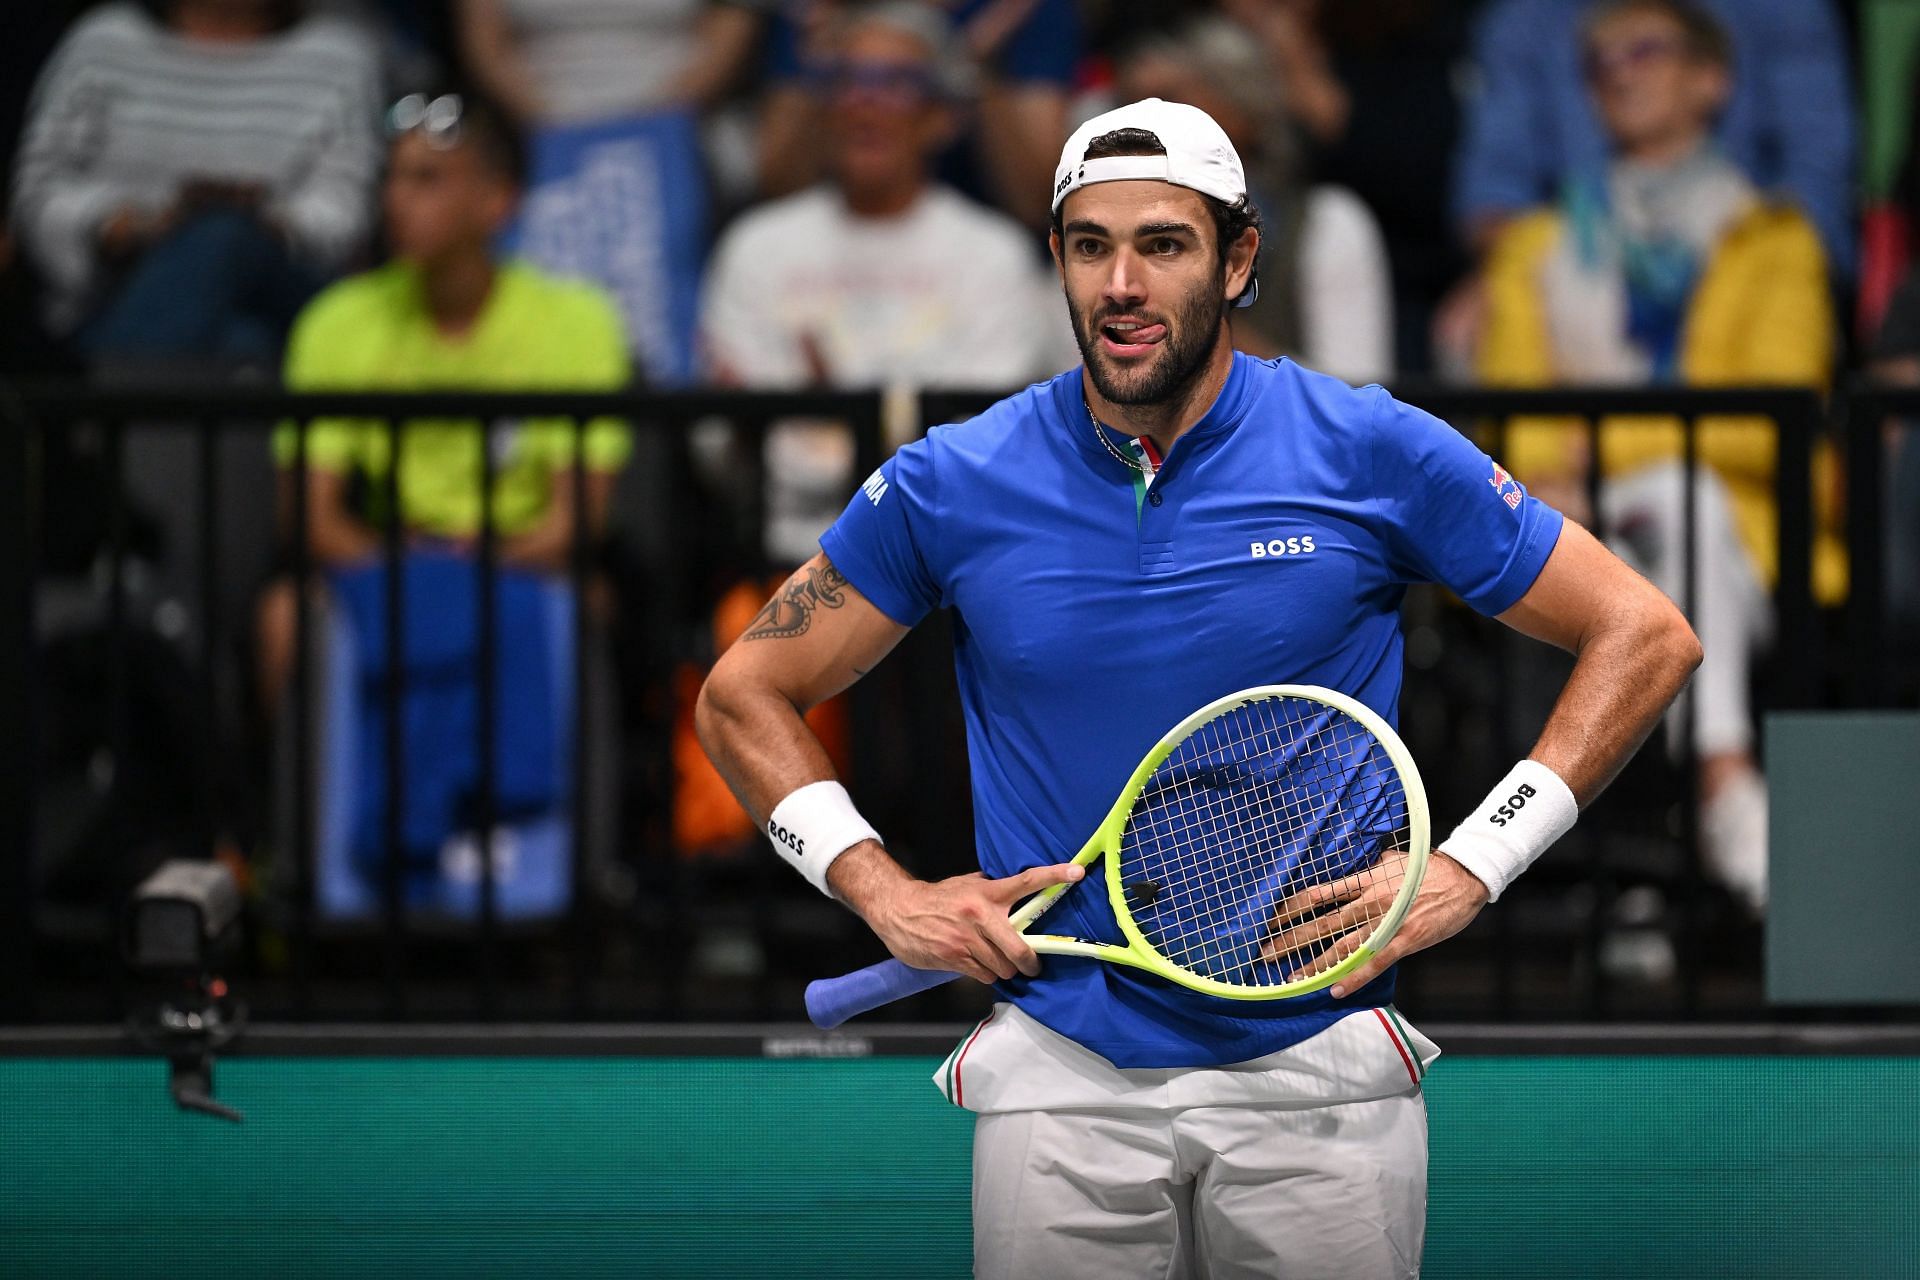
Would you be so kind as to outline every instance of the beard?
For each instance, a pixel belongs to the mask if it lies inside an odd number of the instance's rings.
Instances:
[[[1193,385],[1202,373],[1221,339],[1224,269],[1212,289],[1200,289],[1182,301],[1173,319],[1105,306],[1083,316],[1068,300],[1075,338],[1089,376],[1102,397],[1112,404],[1149,405],[1172,402]],[[1167,332],[1154,353],[1143,360],[1122,365],[1112,361],[1099,346],[1100,328],[1107,318],[1129,313],[1166,326]]]

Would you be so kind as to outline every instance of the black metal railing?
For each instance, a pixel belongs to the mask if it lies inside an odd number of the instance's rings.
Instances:
[[[1479,932],[1496,957],[1521,956],[1542,948],[1540,920],[1573,909],[1559,931],[1572,933],[1564,990],[1568,1002],[1588,1017],[1648,1012],[1650,1002],[1690,1018],[1708,1011],[1707,984],[1733,980],[1735,1006],[1760,1004],[1757,976],[1738,963],[1729,974],[1706,926],[1716,901],[1700,863],[1698,698],[1685,697],[1676,705],[1677,767],[1668,787],[1651,786],[1653,804],[1665,798],[1677,867],[1668,859],[1631,856],[1634,833],[1589,820],[1506,910],[1487,913]],[[1789,390],[1695,390],[1678,397],[1658,389],[1507,391],[1410,389],[1408,400],[1480,437],[1496,458],[1506,455],[1511,423],[1524,417],[1578,418],[1586,434],[1585,503],[1601,528],[1603,436],[1610,420],[1674,416],[1682,425],[1681,587],[1676,601],[1699,628],[1700,563],[1697,474],[1703,420],[1728,415],[1766,420],[1775,432],[1774,502],[1779,520],[1774,605],[1777,662],[1758,692],[1766,707],[1809,706],[1818,698],[1820,636],[1812,589],[1813,507],[1811,499],[1811,458],[1822,405],[1812,392]],[[1523,966],[1496,962],[1490,972],[1495,1016],[1510,1017],[1525,1007],[1537,1013],[1544,993],[1523,994]],[[1493,718],[1494,760],[1518,759],[1530,749],[1538,721],[1510,715]],[[1672,947],[1670,982],[1633,982],[1632,946],[1654,952],[1637,962],[1658,973],[1669,966],[1664,948]],[[1735,906],[1713,936],[1722,946],[1745,935]],[[1663,735],[1657,732],[1642,751],[1642,771],[1660,762]],[[1482,623],[1475,631],[1490,650],[1507,640]],[[1653,897],[1636,912],[1626,909],[1632,892]],[[1479,783],[1457,779],[1458,796],[1471,795]],[[1619,797],[1598,816],[1619,815]],[[1425,974],[1412,975],[1416,993]]]
[[[630,586],[647,596],[629,640],[656,662],[698,654],[690,634],[700,588],[688,576],[716,560],[741,575],[765,574],[765,473],[756,448],[741,449],[732,470],[748,491],[743,502],[700,493],[688,445],[690,427],[710,420],[756,442],[780,419],[798,415],[843,423],[854,440],[852,481],[879,462],[879,403],[874,396],[818,393],[763,397],[716,394],[288,394],[242,389],[199,391],[34,387],[7,396],[3,470],[9,538],[0,580],[9,625],[0,688],[10,721],[29,730],[8,735],[6,818],[10,831],[0,915],[10,1015],[31,1016],[46,1006],[37,993],[67,976],[36,963],[35,939],[45,937],[36,807],[43,772],[33,744],[45,740],[43,646],[34,638],[43,576],[40,553],[54,504],[78,499],[46,488],[47,460],[76,435],[88,435],[99,482],[98,550],[82,576],[103,602],[105,717],[97,759],[109,781],[136,749],[128,695],[132,642],[128,438],[136,433],[186,435],[193,450],[188,492],[169,495],[193,510],[191,590],[166,592],[175,610],[190,599],[198,645],[189,668],[207,737],[198,755],[190,827],[178,844],[203,857],[215,849],[232,815],[219,812],[221,755],[237,748],[215,730],[233,720],[220,698],[238,631],[219,588],[233,558],[220,530],[231,505],[260,505],[264,493],[226,494],[218,440],[250,434],[264,466],[266,434],[288,422],[295,434],[282,569],[292,580],[297,636],[286,737],[293,758],[288,882],[269,900],[280,916],[269,931],[283,943],[281,995],[265,1002],[298,1017],[325,1009],[314,957],[323,930],[315,914],[314,586],[323,572],[308,546],[307,440],[316,418],[382,423],[391,462],[376,482],[383,521],[384,619],[390,654],[402,652],[405,617],[401,567],[410,537],[400,518],[404,435],[425,420],[499,421],[538,418],[569,422],[575,459],[582,459],[590,420],[615,418],[651,449],[656,509],[642,514],[657,552]],[[477,845],[478,905],[464,932],[472,1014],[500,1015],[502,919],[494,848],[501,746],[496,739],[498,545],[493,497],[499,478],[493,448],[481,446],[476,563],[475,716],[480,780],[471,823]],[[572,784],[566,917],[553,932],[564,939],[566,1009],[583,1010],[591,980],[582,859],[591,823],[589,712],[602,691],[592,688],[586,612],[591,576],[585,466],[572,468],[574,528],[567,570],[574,606]],[[382,693],[386,808],[376,977],[381,1013],[398,1016],[413,1010],[408,951],[418,924],[404,902],[401,815],[408,792],[401,709],[406,695],[405,663],[393,660]],[[84,932],[106,952],[98,978],[111,978],[112,923],[97,914]],[[146,833],[114,828],[121,809],[108,795],[106,844],[138,840]],[[184,747],[139,744],[150,752]]]
[[[1920,534],[1920,387],[1885,385],[1861,379],[1849,389],[1841,415],[1846,452],[1845,491],[1848,516],[1850,573],[1846,631],[1849,702],[1856,707],[1911,705],[1920,687],[1920,618],[1896,617],[1891,597],[1897,588],[1910,613],[1920,596],[1920,583],[1911,579],[1920,569],[1911,558]],[[1890,556],[1890,546],[1903,535],[1907,540],[1907,556]]]
[[[773,859],[745,857],[717,878],[693,873],[671,843],[670,790],[657,776],[623,775],[618,800],[647,810],[625,852],[641,871],[631,901],[608,913],[583,889],[595,791],[587,708],[599,699],[584,608],[597,572],[582,468],[574,468],[576,519],[566,574],[576,606],[566,914],[533,931],[537,949],[499,911],[492,838],[502,744],[494,740],[495,632],[482,624],[476,643],[478,904],[472,916],[424,933],[404,894],[399,808],[408,788],[401,722],[404,676],[383,686],[385,853],[377,918],[357,934],[331,935],[315,915],[313,752],[313,560],[307,543],[306,423],[336,416],[382,422],[392,463],[376,480],[387,513],[401,511],[400,440],[418,419],[565,419],[580,458],[591,419],[620,418],[647,456],[645,485],[622,490],[615,518],[636,528],[637,561],[618,569],[620,647],[647,688],[623,702],[671,700],[663,669],[701,659],[714,580],[780,570],[766,551],[767,480],[761,449],[735,451],[732,497],[703,482],[691,438],[698,423],[717,420],[750,443],[792,417],[843,422],[856,442],[848,492],[881,458],[882,397],[871,394],[288,394],[263,390],[125,390],[30,386],[0,396],[0,715],[15,727],[0,758],[0,1019],[72,1018],[74,992],[112,1004],[111,925],[49,945],[39,797],[46,773],[44,586],[53,503],[74,500],[51,483],[52,458],[84,435],[98,471],[98,548],[77,578],[102,609],[105,773],[125,759],[139,730],[130,702],[137,526],[128,501],[128,441],[167,434],[189,443],[183,483],[158,494],[188,533],[170,558],[193,566],[170,598],[188,614],[190,690],[203,722],[181,771],[192,794],[181,843],[205,856],[228,830],[233,789],[222,760],[243,748],[229,732],[240,620],[233,600],[261,555],[237,531],[233,512],[265,503],[262,492],[236,493],[223,449],[242,439],[266,474],[264,436],[281,422],[298,423],[282,567],[294,582],[296,649],[287,741],[294,756],[288,883],[260,895],[276,907],[259,921],[277,949],[252,956],[255,1005],[286,1017],[791,1017],[803,979],[874,952],[857,921],[787,885]],[[1870,658],[1887,653],[1877,577],[1885,505],[1858,491],[1881,416],[1920,412],[1920,394],[1859,390],[1837,415],[1855,454],[1848,522],[1855,590],[1843,616],[1821,610],[1812,591],[1812,458],[1828,409],[1811,393],[1779,390],[1502,392],[1407,388],[1405,398],[1480,436],[1498,457],[1508,420],[1527,415],[1579,417],[1596,443],[1607,416],[1657,414],[1684,421],[1684,465],[1695,468],[1700,419],[1733,414],[1769,422],[1776,434],[1779,534],[1774,653],[1758,691],[1767,707],[1866,701],[1886,693]],[[1407,999],[1451,1016],[1600,1017],[1754,1012],[1759,964],[1737,982],[1689,953],[1712,904],[1695,861],[1692,735],[1679,763],[1618,803],[1682,853],[1660,930],[1684,949],[1667,1003],[1623,1002],[1602,955],[1622,888],[1632,888],[1612,836],[1584,832],[1512,905],[1491,913],[1449,962],[1409,967]],[[863,807],[891,810],[921,866],[946,870],[971,848],[948,654],[934,626],[855,692],[853,738],[913,745],[853,754]],[[1454,712],[1416,753],[1461,765],[1435,789],[1437,809],[1485,789],[1487,771],[1525,751],[1523,717],[1492,715],[1483,704],[1501,672],[1499,629],[1428,604],[1424,622],[1441,641],[1409,674],[1409,695]],[[713,892],[740,896],[759,976],[729,995],[685,961]],[[1539,935],[1527,913],[1566,912],[1562,898],[1583,904],[1550,932],[1571,946],[1560,987],[1534,989],[1522,958]],[[386,632],[396,653],[407,613],[398,571],[408,546],[400,520],[383,523]],[[474,555],[481,620],[493,618],[500,545],[486,498]],[[623,737],[658,764],[672,719],[655,705],[623,719]],[[995,398],[977,393],[926,393],[919,404],[922,425],[967,417]],[[609,953],[641,944],[648,972],[610,975]],[[1683,605],[1691,606],[1698,549],[1687,511]],[[902,1015],[955,1012],[958,987]],[[480,489],[490,495],[499,478],[491,450],[482,449]],[[1586,477],[1595,510],[1601,476]]]

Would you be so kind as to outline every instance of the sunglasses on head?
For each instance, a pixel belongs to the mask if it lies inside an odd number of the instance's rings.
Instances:
[[[444,150],[457,146],[461,137],[461,123],[464,107],[461,97],[455,93],[432,97],[418,92],[403,97],[390,108],[387,117],[387,127],[390,138],[418,131],[430,147]]]
[[[939,84],[931,70],[919,67],[868,63],[834,62],[822,67],[817,78],[829,92],[860,92],[896,97],[932,98],[939,94]]]
[[[1674,37],[1649,36],[1607,47],[1590,47],[1584,51],[1581,64],[1584,77],[1590,81],[1596,81],[1620,70],[1639,67],[1658,58],[1677,57],[1686,52],[1686,42]]]

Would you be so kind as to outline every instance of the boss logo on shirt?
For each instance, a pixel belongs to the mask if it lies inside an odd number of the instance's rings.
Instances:
[[[1253,541],[1250,545],[1250,557],[1255,558],[1276,558],[1309,554],[1316,550],[1315,536],[1310,534],[1262,541]]]
[[[804,856],[804,839],[795,833],[769,820],[767,824],[767,831],[770,837],[789,848],[797,856]]]
[[[1500,807],[1489,815],[1491,821],[1494,825],[1504,827],[1517,815],[1517,811],[1525,807],[1527,800],[1538,793],[1531,785],[1523,783]]]

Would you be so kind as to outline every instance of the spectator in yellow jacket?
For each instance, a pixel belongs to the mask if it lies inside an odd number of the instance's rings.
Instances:
[[[1513,221],[1495,242],[1488,268],[1490,316],[1478,354],[1478,373],[1491,385],[1823,385],[1831,373],[1833,320],[1826,268],[1816,231],[1799,211],[1768,201],[1711,144],[1711,127],[1732,86],[1727,35],[1710,15],[1687,0],[1605,0],[1584,28],[1583,66],[1613,153],[1606,171],[1570,181],[1560,204]],[[1695,746],[1701,757],[1703,855],[1719,878],[1758,913],[1766,897],[1766,791],[1755,762],[1747,680],[1752,650],[1765,640],[1769,620],[1764,589],[1776,573],[1775,436],[1770,423],[1720,418],[1703,422],[1695,480],[1696,556],[1692,607],[1707,658],[1695,680]],[[1563,422],[1516,422],[1506,443],[1507,463],[1531,488],[1595,522],[1611,546],[1677,599],[1683,595],[1686,498],[1682,430],[1671,418],[1610,420],[1601,434],[1599,511],[1584,512],[1589,437]],[[1837,564],[1821,555],[1825,594],[1834,594]]]

